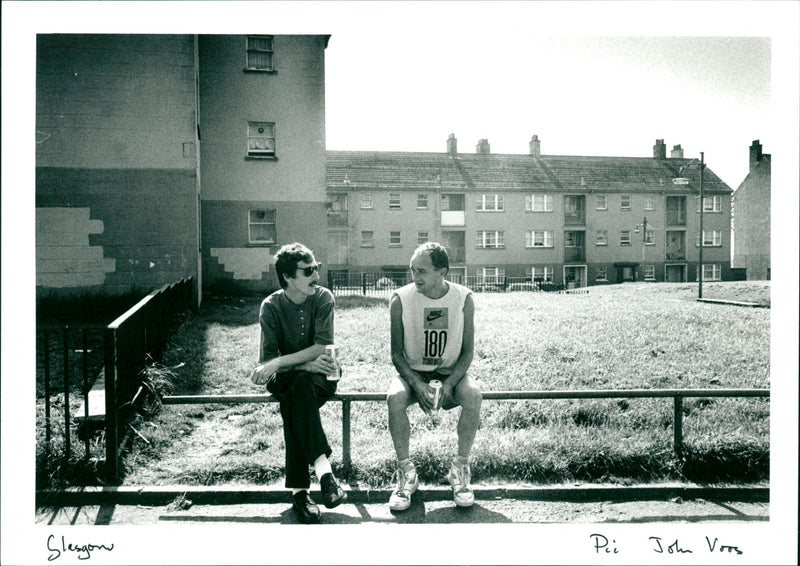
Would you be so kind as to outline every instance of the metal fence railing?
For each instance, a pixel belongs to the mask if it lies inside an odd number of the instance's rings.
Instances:
[[[71,463],[82,441],[85,461],[93,457],[106,460],[108,480],[116,481],[119,477],[119,458],[122,434],[121,429],[127,424],[120,417],[120,408],[130,401],[148,358],[159,359],[180,312],[192,306],[193,281],[190,277],[152,292],[109,325],[95,324],[37,324],[37,464],[51,470],[62,464]],[[105,447],[95,441],[91,424],[96,422],[99,430],[105,426]]]
[[[491,391],[483,392],[483,400],[583,399],[642,398],[673,398],[673,448],[677,456],[681,456],[683,452],[683,399],[688,397],[695,398],[717,397],[744,398],[762,397],[767,399],[770,395],[770,389],[636,389],[632,390],[587,390],[535,391]],[[386,394],[375,392],[339,392],[331,399],[342,402],[342,461],[345,468],[352,464],[351,449],[351,405],[353,401],[374,402],[386,402]],[[162,398],[162,404],[209,404],[214,403],[233,404],[278,402],[275,398],[268,394],[252,394],[250,395],[204,395],[166,396]]]
[[[139,382],[139,375],[149,358],[159,360],[164,347],[178,320],[177,314],[191,308],[192,300],[193,281],[190,277],[163,287],[151,293],[111,323],[104,331],[106,452],[107,475],[114,482],[120,477],[119,457],[124,444],[122,429],[126,424],[120,413],[121,406],[132,399]]]
[[[330,271],[328,275],[328,288],[336,294],[343,295],[388,296],[396,289],[411,282],[411,277],[408,271],[394,272],[381,272],[347,273]],[[564,285],[550,281],[533,281],[529,278],[523,277],[489,276],[468,276],[457,274],[449,274],[446,279],[466,286],[476,292],[555,292],[575,294],[588,294],[588,289],[569,288]]]

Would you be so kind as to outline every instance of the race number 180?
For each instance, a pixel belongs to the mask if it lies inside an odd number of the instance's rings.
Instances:
[[[424,330],[425,338],[425,352],[424,357],[429,358],[442,357],[447,343],[447,330]]]

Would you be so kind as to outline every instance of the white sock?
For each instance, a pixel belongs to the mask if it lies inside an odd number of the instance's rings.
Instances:
[[[405,458],[407,459],[398,460],[398,467],[402,469],[407,472],[407,471],[414,469],[414,465],[410,458]]]
[[[293,496],[300,492],[307,491],[307,489],[303,488],[292,488],[292,494]]]
[[[324,454],[315,460],[314,465],[317,478],[320,479],[327,473],[332,473],[332,469],[329,461],[326,455]]]

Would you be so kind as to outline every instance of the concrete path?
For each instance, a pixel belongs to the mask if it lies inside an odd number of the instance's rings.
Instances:
[[[437,486],[421,486],[413,498],[411,509],[393,514],[388,508],[389,490],[366,490],[347,487],[349,501],[330,511],[321,506],[323,524],[549,523],[758,522],[769,520],[769,491],[764,487],[709,488],[681,485],[630,487],[604,486],[575,487],[475,486],[476,502],[472,508],[462,509],[453,505],[449,488]],[[40,494],[36,514],[36,523],[40,525],[136,525],[201,523],[212,524],[272,523],[297,524],[286,490],[278,487],[188,487],[172,486],[153,488],[90,488],[80,491]],[[312,490],[312,495],[319,501],[319,492]]]

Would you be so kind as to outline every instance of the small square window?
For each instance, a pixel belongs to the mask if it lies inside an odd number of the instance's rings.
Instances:
[[[620,205],[622,210],[629,210],[631,206],[631,199],[630,195],[621,195],[620,198]]]
[[[623,246],[630,246],[631,244],[631,232],[628,230],[624,230],[620,232],[620,245]]]
[[[401,231],[390,231],[389,240],[389,247],[401,247]]]
[[[420,209],[427,209],[428,207],[428,195],[426,194],[418,194],[417,199],[417,208]]]
[[[608,279],[608,267],[606,266],[599,266],[598,268],[597,266],[596,276],[596,280],[599,281],[607,281]]]
[[[273,71],[273,36],[247,36],[246,55],[247,53],[246,69],[260,71]]]
[[[275,124],[268,122],[248,122],[248,156],[263,157],[274,157],[276,152],[275,129]]]
[[[596,198],[596,210],[607,210],[607,196],[605,195],[597,195]]]
[[[361,209],[373,209],[374,206],[372,193],[363,193],[360,200],[361,206],[360,204]]]
[[[598,230],[596,234],[596,246],[608,246],[607,232],[606,230]]]
[[[417,245],[421,245],[428,242],[429,240],[429,232],[425,231],[419,231],[417,234]]]
[[[361,231],[361,247],[370,248],[374,247],[374,231]]]
[[[644,275],[644,281],[655,281],[655,265],[645,265],[643,269]]]
[[[389,193],[389,209],[401,209],[401,198],[400,193]]]
[[[276,211],[273,209],[265,210],[250,210],[248,225],[249,243],[256,244],[274,244],[276,241]]]
[[[652,196],[648,196],[646,197],[645,198],[645,204],[644,209],[648,211],[656,210],[655,209],[655,198]]]

